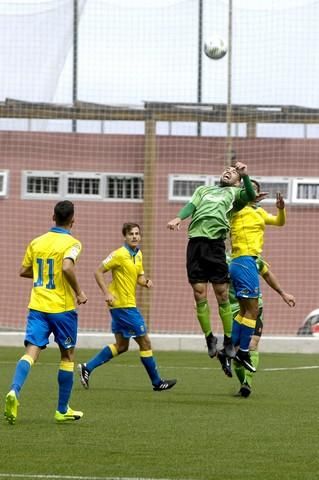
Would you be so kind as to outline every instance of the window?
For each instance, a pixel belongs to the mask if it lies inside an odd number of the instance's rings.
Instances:
[[[22,198],[33,198],[52,199],[61,198],[62,191],[61,172],[39,171],[22,171]]]
[[[205,175],[191,175],[173,174],[169,176],[169,200],[174,201],[181,201],[185,202],[189,200],[196,189],[200,186],[209,185],[209,177]]]
[[[293,179],[292,192],[292,202],[299,204],[315,204],[319,205],[319,178],[313,178],[310,177],[306,178],[297,178]]]
[[[288,177],[264,177],[252,176],[252,178],[259,182],[261,188],[261,192],[268,192],[268,196],[261,203],[276,203],[276,196],[277,192],[281,193],[286,203],[290,203],[291,191],[291,179]]]
[[[84,200],[95,199],[102,199],[102,173],[74,172],[67,172],[66,175],[66,197],[69,198],[86,199]]]
[[[0,197],[6,197],[8,193],[8,170],[4,170],[0,171]]]
[[[138,201],[143,200],[144,190],[144,186],[143,175],[135,174],[106,174],[106,190],[105,199],[110,200],[134,200]]]

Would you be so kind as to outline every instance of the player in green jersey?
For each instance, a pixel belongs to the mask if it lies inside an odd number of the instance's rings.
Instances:
[[[189,202],[181,209],[177,216],[168,223],[167,227],[172,230],[179,230],[181,222],[191,216],[191,221],[188,228],[189,241],[187,248],[187,268],[188,280],[192,287],[196,306],[197,317],[206,339],[208,354],[212,359],[217,353],[217,338],[213,335],[210,316],[210,310],[207,298],[207,283],[211,283],[218,303],[219,315],[223,324],[224,338],[224,347],[227,354],[230,358],[234,357],[235,351],[231,341],[232,323],[232,314],[228,296],[229,274],[225,251],[225,240],[230,228],[230,218],[233,211],[242,209],[248,202],[255,200],[255,192],[249,178],[246,165],[238,161],[234,167],[227,167],[221,175],[220,184],[216,186],[202,186],[197,188]],[[242,179],[245,187],[239,189]]]
[[[261,256],[259,256],[256,262],[257,268],[259,273],[268,285],[281,296],[284,302],[290,307],[295,307],[295,299],[293,295],[284,291],[274,273],[270,270],[269,266]],[[258,315],[255,330],[250,342],[249,348],[251,361],[256,370],[259,363],[259,354],[258,347],[262,333],[263,327],[263,302],[262,293],[260,292],[258,299]],[[253,373],[250,371],[244,368],[244,366],[235,359],[234,362],[234,370],[240,383],[240,388],[236,396],[238,396],[247,398],[251,393]],[[227,357],[223,349],[216,354],[225,374],[229,377],[232,377],[231,362]],[[233,317],[234,319],[241,309],[233,287],[230,282],[229,295],[229,299],[231,306]],[[231,260],[228,257],[228,262]]]

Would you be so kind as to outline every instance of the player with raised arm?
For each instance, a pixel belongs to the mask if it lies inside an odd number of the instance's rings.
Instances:
[[[211,282],[218,304],[219,315],[223,325],[224,337],[224,347],[227,354],[231,359],[236,354],[231,340],[232,324],[232,314],[228,296],[229,273],[225,251],[225,240],[230,228],[230,219],[233,211],[242,209],[248,202],[255,200],[255,192],[249,178],[246,165],[238,161],[234,167],[227,167],[223,172],[220,179],[220,184],[216,186],[202,186],[197,188],[189,202],[180,211],[177,217],[170,221],[167,226],[170,230],[178,230],[183,220],[192,217],[188,228],[187,265],[188,280],[192,287],[196,306],[197,319],[205,336],[209,356],[213,358],[217,353],[217,340],[212,331],[209,304],[207,297],[207,283]],[[245,188],[239,188],[242,179]]]
[[[233,325],[232,338],[234,345],[239,347],[236,354],[236,360],[253,373],[257,370],[252,363],[249,352],[249,344],[256,327],[256,321],[258,316],[259,278],[256,259],[261,255],[264,241],[264,231],[266,225],[284,226],[286,217],[284,199],[280,193],[277,194],[276,207],[277,205],[277,216],[270,214],[258,205],[258,201],[265,197],[266,193],[261,193],[259,183],[252,179],[257,195],[256,197],[257,201],[249,204],[239,211],[234,213],[231,220],[231,261],[229,267],[231,279],[240,307],[240,312],[234,319]]]
[[[125,223],[122,228],[122,234],[124,238],[124,245],[114,251],[105,258],[95,272],[95,279],[103,294],[106,303],[110,310],[112,321],[112,331],[115,337],[115,343],[106,346],[96,355],[88,361],[78,365],[80,380],[84,388],[89,388],[89,377],[94,369],[108,362],[118,355],[126,352],[129,348],[130,338],[134,338],[139,347],[140,359],[151,381],[154,391],[162,391],[170,389],[176,384],[176,380],[165,380],[160,377],[155,359],[152,350],[151,342],[145,322],[140,312],[136,307],[136,285],[149,289],[153,286],[152,280],[146,278],[144,274],[142,253],[139,247],[141,236],[140,226],[136,223]],[[107,285],[104,275],[108,272],[112,273],[112,282]]]
[[[71,235],[71,231],[74,221],[74,204],[69,201],[61,201],[55,205],[53,219],[56,225],[43,235],[32,240],[26,250],[19,276],[33,280],[25,338],[25,353],[17,364],[10,390],[6,397],[4,414],[8,423],[14,424],[17,417],[20,392],[30,372],[31,368],[37,360],[41,352],[49,342],[49,336],[53,332],[55,341],[59,346],[61,358],[58,374],[58,383],[59,389],[57,409],[55,413],[55,421],[64,422],[78,420],[83,416],[83,412],[71,410],[69,403],[73,384],[74,352],[77,336],[77,314],[74,295],[78,305],[86,303],[87,297],[80,286],[75,273],[75,264],[82,249],[81,242]]]

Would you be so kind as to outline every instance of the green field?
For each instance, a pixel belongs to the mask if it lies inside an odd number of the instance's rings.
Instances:
[[[317,355],[265,354],[261,356],[260,369],[255,375],[254,390],[249,399],[237,398],[232,395],[238,390],[237,380],[225,377],[216,360],[212,360],[204,353],[158,352],[157,357],[162,377],[179,379],[177,386],[168,392],[152,392],[137,352],[128,353],[95,371],[91,378],[91,388],[87,391],[81,387],[76,376],[71,404],[72,408],[84,410],[83,420],[70,424],[55,424],[53,418],[56,407],[57,388],[56,375],[59,356],[57,349],[47,349],[31,373],[20,398],[19,416],[15,425],[8,425],[4,418],[0,421],[0,479],[28,478],[61,479],[109,479],[114,478],[220,480],[319,480],[318,434],[319,362]],[[24,349],[2,348],[0,352],[0,387],[2,402],[9,387],[16,361]],[[76,361],[85,361],[93,351],[79,349]]]

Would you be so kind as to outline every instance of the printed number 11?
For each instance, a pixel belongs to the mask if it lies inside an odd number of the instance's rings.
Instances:
[[[50,258],[45,261],[48,265],[48,281],[45,286],[48,289],[55,289],[54,276],[54,258]],[[37,261],[38,269],[38,277],[36,281],[34,283],[34,287],[44,286],[43,285],[44,262],[42,258],[37,258],[36,261]]]

